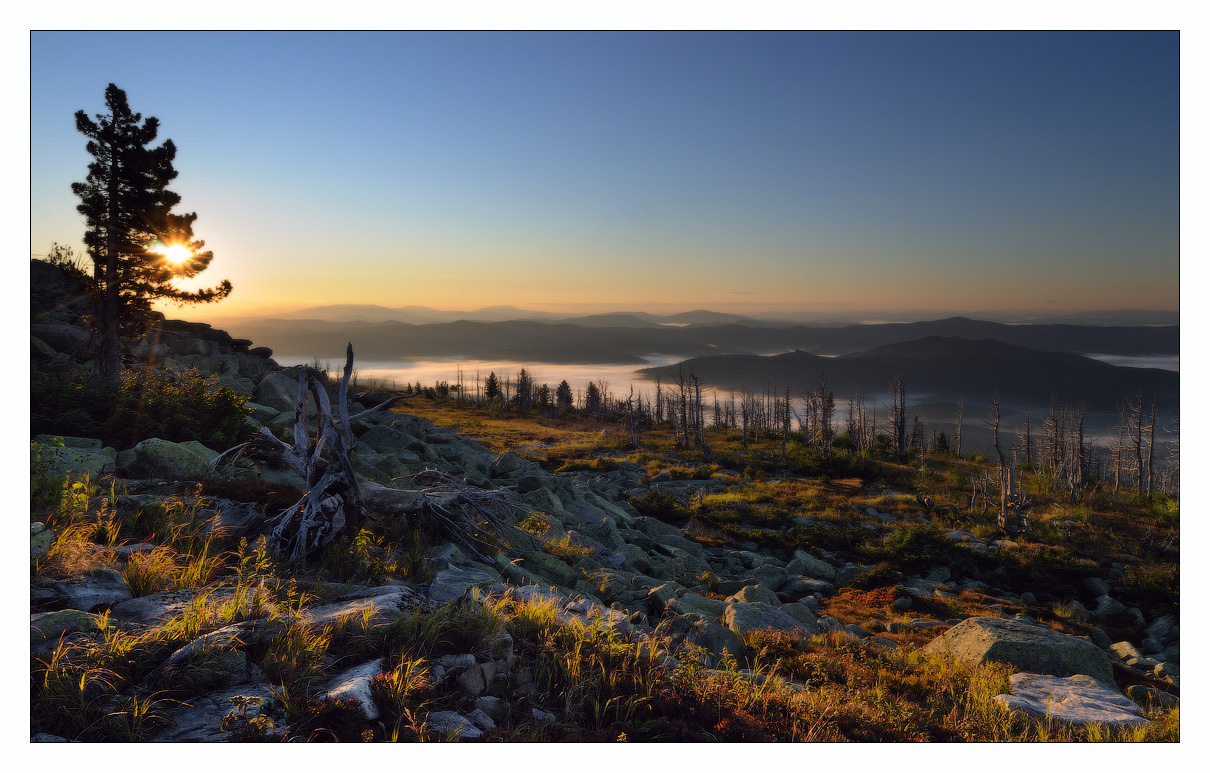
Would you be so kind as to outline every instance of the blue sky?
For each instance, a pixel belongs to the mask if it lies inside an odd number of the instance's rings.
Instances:
[[[1011,310],[1055,312],[1104,308],[1177,308],[1179,286],[1180,38],[1177,33],[293,33],[34,33],[31,37],[31,253],[45,253],[51,241],[78,245],[83,230],[69,183],[83,179],[88,158],[71,118],[76,110],[99,113],[109,81],[128,91],[132,109],[161,119],[162,135],[176,142],[182,209],[200,214],[194,230],[217,255],[202,284],[230,277],[237,291],[213,314],[350,302],[470,309],[501,303],[548,310],[920,310],[922,314]]]

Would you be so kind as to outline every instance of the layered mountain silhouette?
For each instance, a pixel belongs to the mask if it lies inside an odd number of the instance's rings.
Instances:
[[[1175,408],[1179,399],[1179,374],[1165,370],[1117,367],[1072,353],[1040,351],[999,341],[934,336],[871,348],[864,352],[829,358],[798,350],[773,356],[727,355],[693,358],[676,365],[641,370],[642,377],[675,383],[681,373],[691,373],[715,389],[763,389],[766,385],[802,391],[824,374],[838,398],[862,389],[869,398],[881,398],[893,377],[901,376],[911,397],[940,401],[983,400],[997,390],[1003,402],[1041,407],[1047,405],[1051,398],[1071,404],[1084,402],[1090,410],[1113,411],[1118,402],[1140,392],[1148,398],[1155,396],[1160,409]]]
[[[575,363],[644,364],[651,354],[687,358],[718,354],[774,354],[798,349],[818,355],[838,355],[868,351],[882,346],[933,337],[999,342],[1046,352],[1074,352],[1135,356],[1179,354],[1179,326],[1008,325],[959,317],[926,322],[853,325],[833,328],[793,325],[780,327],[758,322],[709,322],[711,311],[666,317],[638,314],[595,315],[572,322],[551,320],[459,321],[418,324],[395,321],[332,321],[320,319],[248,319],[226,327],[269,346],[280,355],[339,359],[348,341],[356,341],[360,355],[372,360],[451,359],[511,360],[535,363]]]

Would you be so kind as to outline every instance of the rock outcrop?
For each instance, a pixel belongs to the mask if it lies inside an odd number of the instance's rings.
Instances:
[[[1106,654],[1089,640],[1056,632],[1038,624],[1020,620],[985,617],[976,617],[966,619],[927,645],[926,651],[946,654],[962,661],[974,663],[995,662],[1007,663],[1022,671],[1061,677],[1086,675],[1109,685],[1114,685],[1113,669]]]

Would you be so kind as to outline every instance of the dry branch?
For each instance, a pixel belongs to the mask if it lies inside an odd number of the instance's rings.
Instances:
[[[357,444],[349,423],[382,410],[412,395],[395,396],[350,418],[348,407],[348,384],[352,373],[353,349],[349,343],[338,394],[336,419],[324,384],[310,368],[300,368],[292,446],[262,427],[254,440],[224,452],[220,457],[247,452],[254,458],[273,460],[288,466],[306,482],[304,495],[293,505],[268,520],[269,542],[274,552],[293,561],[313,555],[345,533],[355,534],[370,512],[393,518],[430,518],[437,521],[453,540],[482,560],[490,561],[490,555],[500,549],[515,553],[535,547],[539,541],[514,525],[517,515],[525,515],[526,509],[510,501],[503,491],[479,489],[451,475],[435,470],[425,470],[413,477],[413,484],[429,484],[428,488],[410,491],[388,488],[357,478],[348,456]],[[314,401],[317,425],[313,442],[307,426],[308,395]]]

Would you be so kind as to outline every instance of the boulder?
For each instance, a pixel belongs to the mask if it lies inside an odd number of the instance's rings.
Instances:
[[[481,563],[462,567],[452,567],[437,574],[432,581],[428,592],[429,598],[438,603],[445,603],[458,599],[471,588],[494,584],[500,580],[499,574]]]
[[[1154,710],[1164,710],[1179,706],[1179,697],[1157,688],[1144,685],[1130,685],[1124,691],[1126,696],[1135,703],[1147,709]]]
[[[830,582],[836,580],[836,570],[829,564],[801,550],[796,550],[793,558],[786,567],[789,576],[800,575],[816,579],[825,580]]]
[[[254,402],[263,405],[287,415],[293,420],[295,413],[298,395],[298,374],[285,371],[273,371],[264,376],[256,387],[253,397]],[[310,408],[309,413],[314,410]]]
[[[39,644],[43,642],[56,640],[65,634],[80,632],[96,633],[98,629],[98,616],[75,609],[66,609],[57,611],[32,614],[30,618],[31,638],[31,645]]]
[[[276,703],[274,688],[267,684],[259,683],[230,687],[191,700],[170,715],[173,725],[150,740],[157,742],[221,742],[229,740],[228,733],[221,729],[222,718],[237,709],[237,704],[243,704],[246,715],[251,719],[270,710]]]
[[[45,557],[53,544],[55,535],[53,531],[49,529],[41,522],[32,522],[30,529],[30,557],[32,561]]]
[[[740,658],[744,652],[744,646],[738,636],[731,630],[711,621],[703,615],[688,613],[667,618],[660,622],[653,635],[664,638],[668,641],[670,649],[674,651],[686,645],[695,645],[706,651],[708,666],[716,666],[726,652]]]
[[[112,619],[119,621],[144,625],[160,625],[185,612],[198,593],[188,590],[179,590],[155,593],[121,602],[112,607],[111,612]],[[210,593],[209,601],[213,603],[223,603],[228,594],[219,589]]]
[[[646,598],[652,609],[658,613],[662,612],[669,603],[685,593],[685,588],[678,583],[671,581],[652,588],[648,593]]]
[[[569,586],[582,577],[582,574],[569,566],[561,559],[540,550],[535,550],[524,553],[520,562],[520,567],[538,576],[543,577],[556,584]]]
[[[45,474],[51,477],[62,477],[71,472],[76,478],[86,474],[95,481],[99,477],[114,472],[118,455],[113,448],[102,448],[99,440],[61,436],[38,435],[34,440],[31,452],[34,459],[33,464]]]
[[[807,625],[776,607],[765,603],[755,603],[730,603],[723,613],[723,623],[733,632],[741,637],[750,631],[759,630],[785,631],[807,635],[814,635],[820,632],[816,625]]]
[[[309,607],[304,613],[309,625],[316,626],[339,624],[342,620],[359,619],[365,614],[369,615],[369,623],[372,628],[379,628],[389,625],[404,615],[403,608],[411,606],[414,601],[413,593],[408,588],[389,586],[382,593],[371,596],[338,600],[330,603]]]
[[[90,334],[86,329],[72,325],[49,322],[44,323],[30,323],[30,334],[57,352],[69,354],[83,353],[88,346],[90,339]]]
[[[380,712],[373,699],[370,683],[373,678],[383,672],[383,659],[379,658],[375,660],[350,669],[337,676],[329,683],[325,697],[338,700],[355,699],[367,720],[376,720]]]
[[[693,592],[686,592],[681,597],[668,601],[668,606],[678,614],[691,613],[701,614],[713,620],[720,619],[727,606],[726,602],[705,597]]]
[[[218,454],[195,440],[177,443],[156,438],[150,438],[139,443],[131,450],[121,452],[117,456],[117,467],[123,477],[172,480],[200,480],[210,477],[214,470],[214,459]]]
[[[480,738],[484,732],[474,725],[470,720],[454,711],[437,711],[429,714],[425,722],[431,730],[446,736],[451,736],[463,740],[474,740]]]
[[[1151,724],[1144,716],[1140,706],[1100,681],[1086,675],[1076,675],[1065,678],[1029,673],[1015,673],[1010,678],[1012,695],[998,695],[993,700],[1011,711],[1019,711],[1036,718],[1048,718],[1072,724],[1100,724],[1112,728]]]
[[[781,605],[776,595],[770,588],[760,584],[753,584],[744,587],[726,599],[727,604],[738,603],[746,604],[759,603],[775,607]]]
[[[817,615],[809,605],[802,603],[791,603],[782,605],[777,609],[796,620],[805,628],[817,628]]]
[[[1113,671],[1107,654],[1087,639],[1056,632],[1043,626],[1022,620],[977,617],[966,619],[929,643],[925,649],[929,652],[949,655],[961,661],[973,663],[1004,662],[1024,671],[1062,677],[1085,674],[1109,685],[1114,685]]]
[[[1096,599],[1096,605],[1091,614],[1094,619],[1106,623],[1122,626],[1132,626],[1141,628],[1145,625],[1145,621],[1141,613],[1137,608],[1127,607],[1121,602],[1108,595],[1102,595]]]
[[[1172,642],[1171,634],[1174,627],[1178,625],[1179,620],[1175,615],[1167,614],[1158,618],[1146,627],[1146,631],[1148,636],[1165,644]]]
[[[102,607],[114,605],[132,598],[132,594],[123,576],[115,570],[106,568],[98,568],[90,571],[80,576],[54,584],[54,589],[65,597],[67,607],[88,612]]]

